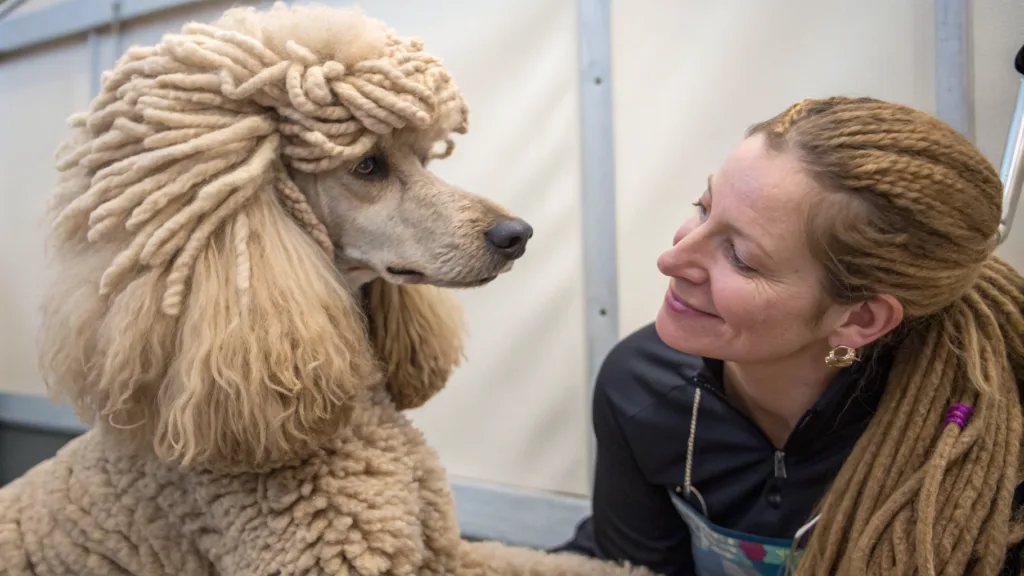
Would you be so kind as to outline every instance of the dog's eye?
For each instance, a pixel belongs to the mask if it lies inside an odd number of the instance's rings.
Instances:
[[[356,173],[364,175],[370,175],[377,169],[377,161],[375,157],[368,157],[363,159],[356,165],[355,170]]]
[[[382,177],[386,172],[386,164],[382,157],[374,155],[375,156],[368,156],[360,160],[353,168],[353,173],[358,176],[363,177]]]

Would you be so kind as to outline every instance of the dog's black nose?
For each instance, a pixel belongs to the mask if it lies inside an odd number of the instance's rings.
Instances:
[[[511,218],[499,222],[490,228],[485,234],[487,240],[492,249],[511,259],[516,259],[522,256],[527,242],[533,236],[533,229],[528,223],[518,218]]]

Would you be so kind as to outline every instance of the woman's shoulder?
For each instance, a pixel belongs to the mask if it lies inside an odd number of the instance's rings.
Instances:
[[[628,415],[644,409],[653,403],[678,393],[680,389],[691,387],[696,375],[705,368],[705,358],[684,353],[667,346],[658,335],[652,323],[641,327],[620,340],[610,351],[603,362],[595,384],[595,394],[599,400],[610,402],[618,408],[618,412]]]
[[[633,363],[639,361],[672,367],[677,371],[687,372],[691,371],[695,373],[703,368],[705,359],[699,356],[682,352],[672,348],[665,343],[658,334],[653,322],[640,327],[623,338],[613,346],[604,364],[610,361],[623,361]]]

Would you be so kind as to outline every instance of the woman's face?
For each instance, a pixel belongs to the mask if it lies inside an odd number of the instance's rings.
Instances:
[[[828,340],[838,325],[846,319],[842,309],[830,306],[821,317],[826,296],[823,287],[823,270],[808,250],[805,229],[810,200],[822,192],[793,156],[765,150],[760,135],[743,140],[711,178],[692,215],[676,232],[672,247],[658,258],[658,269],[669,278],[669,286],[655,324],[658,334],[669,346],[688,353],[740,363],[772,362],[813,350],[823,357],[831,347]]]

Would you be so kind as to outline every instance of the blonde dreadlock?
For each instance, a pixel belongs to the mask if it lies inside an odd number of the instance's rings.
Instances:
[[[907,321],[892,342],[897,355],[878,411],[820,504],[820,518],[798,566],[798,574],[996,574],[1009,546],[1021,540],[1021,529],[1011,514],[1011,498],[1020,478],[1022,415],[1019,384],[1024,378],[1024,278],[992,253],[1001,210],[1001,184],[997,173],[972,144],[948,126],[929,115],[907,107],[866,98],[835,98],[799,102],[778,116],[751,128],[750,134],[763,134],[772,150],[793,152],[829,192],[811,216],[808,241],[827,271],[826,289],[833,300],[850,303],[878,294],[892,294],[903,304]],[[974,410],[963,428],[946,412],[957,402]]]
[[[329,255],[334,251],[325,229],[286,173],[286,167],[309,172],[329,170],[367,154],[381,138],[404,128],[463,133],[467,130],[467,110],[458,90],[438,58],[422,52],[422,43],[383,31],[383,48],[374,56],[345,63],[332,59],[328,49],[314,50],[295,41],[261,37],[259,25],[250,32],[245,24],[258,18],[285,29],[289,18],[299,21],[307,8],[277,4],[266,13],[235,8],[213,25],[190,23],[155,46],[131,48],[104,78],[102,89],[88,112],[71,117],[71,127],[86,129],[88,140],[58,152],[58,170],[84,170],[91,179],[89,189],[69,203],[55,219],[55,233],[67,235],[88,214],[88,240],[95,242],[121,232],[132,239],[116,257],[100,281],[101,294],[115,294],[139,267],[169,268],[161,310],[172,316],[180,314],[191,270],[214,232],[231,221],[238,262],[238,289],[244,292],[248,283],[247,244],[249,224],[242,209],[264,186],[274,190],[279,201]],[[446,148],[433,157],[447,157],[455,145],[446,138]],[[330,37],[323,45],[345,44],[345,38]]]

